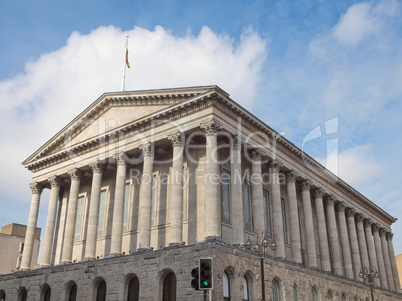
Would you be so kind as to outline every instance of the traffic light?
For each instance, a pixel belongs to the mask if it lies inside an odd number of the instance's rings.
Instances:
[[[196,290],[199,290],[199,267],[194,268],[191,272],[191,275],[193,278],[191,282],[191,286]]]
[[[202,290],[212,290],[213,286],[213,273],[212,258],[202,258],[204,259],[200,259],[199,272],[199,289]]]

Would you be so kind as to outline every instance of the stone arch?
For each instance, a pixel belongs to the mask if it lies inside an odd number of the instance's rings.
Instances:
[[[324,300],[328,301],[326,300],[330,301],[334,300],[334,296],[333,298],[334,294],[333,291],[330,289],[328,289],[326,294],[325,297],[326,299]]]
[[[50,301],[51,295],[51,290],[50,286],[46,283],[40,287],[40,301]]]
[[[5,301],[6,299],[6,294],[4,290],[2,289],[0,289],[0,301]]]
[[[295,282],[292,287],[293,291],[293,299],[295,300],[299,300],[299,294],[298,287],[296,283],[297,282]]]
[[[158,275],[159,281],[156,282],[159,284],[158,295],[158,300],[175,301],[176,299],[177,281],[175,273],[170,269],[163,269]]]
[[[91,286],[92,296],[92,301],[105,301],[106,299],[106,295],[107,287],[105,279],[102,277],[98,277],[92,282]]]
[[[244,275],[244,278],[247,284],[248,292],[248,299],[245,300],[253,300],[257,299],[254,296],[254,279],[255,277],[253,273],[249,270],[247,270]]]
[[[272,281],[272,300],[275,301],[280,301],[284,300],[283,295],[283,287],[281,279],[277,277],[274,277]],[[275,296],[276,290],[277,288],[277,296]]]
[[[319,291],[316,285],[313,285],[311,288],[311,300],[313,301],[317,301],[321,300],[319,298],[319,293],[318,293]]]
[[[64,300],[67,301],[76,301],[77,299],[77,284],[72,279],[65,284],[64,290],[65,292],[65,296]]]
[[[122,299],[124,301],[138,301],[139,299],[139,289],[140,285],[139,280],[136,274],[132,273],[131,273],[127,275],[123,278]]]
[[[17,301],[27,301],[27,289],[24,287],[20,287],[17,292]]]
[[[224,293],[226,292],[228,293],[228,297],[224,298],[225,301],[228,300],[236,300],[236,285],[235,280],[236,282],[235,275],[235,269],[231,266],[229,266],[224,269],[222,277],[223,282],[222,283],[222,289],[225,290]],[[226,282],[226,278],[223,277],[227,277],[227,284]],[[225,286],[227,285],[228,287]]]

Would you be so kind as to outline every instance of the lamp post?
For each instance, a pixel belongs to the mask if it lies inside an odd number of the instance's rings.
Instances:
[[[245,247],[249,250],[251,250],[259,254],[260,258],[261,277],[262,293],[262,300],[260,301],[265,301],[265,295],[264,274],[264,262],[265,252],[267,247],[270,247],[271,250],[275,251],[278,247],[276,243],[272,240],[271,235],[263,230],[260,237],[257,233],[257,235],[255,243],[254,245],[249,238],[246,242]]]
[[[375,267],[370,265],[369,268],[369,270],[367,267],[363,266],[362,265],[361,270],[359,274],[359,277],[365,280],[367,279],[369,284],[371,293],[372,301],[374,301],[373,288],[373,281],[374,277],[379,279],[379,275]]]

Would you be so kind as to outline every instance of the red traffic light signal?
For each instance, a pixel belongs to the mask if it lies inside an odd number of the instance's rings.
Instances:
[[[204,259],[200,259],[199,272],[199,289],[202,290],[212,290],[213,286],[213,273],[212,258],[202,258]]]
[[[193,278],[191,282],[191,286],[196,290],[199,290],[199,267],[194,268],[191,272],[191,275]]]

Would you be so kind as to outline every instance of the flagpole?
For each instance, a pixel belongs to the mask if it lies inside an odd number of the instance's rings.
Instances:
[[[126,75],[127,59],[128,44],[128,40],[129,36],[127,31],[126,37],[125,48],[125,56],[123,72],[122,81],[121,90],[124,91],[125,91],[125,81]]]

